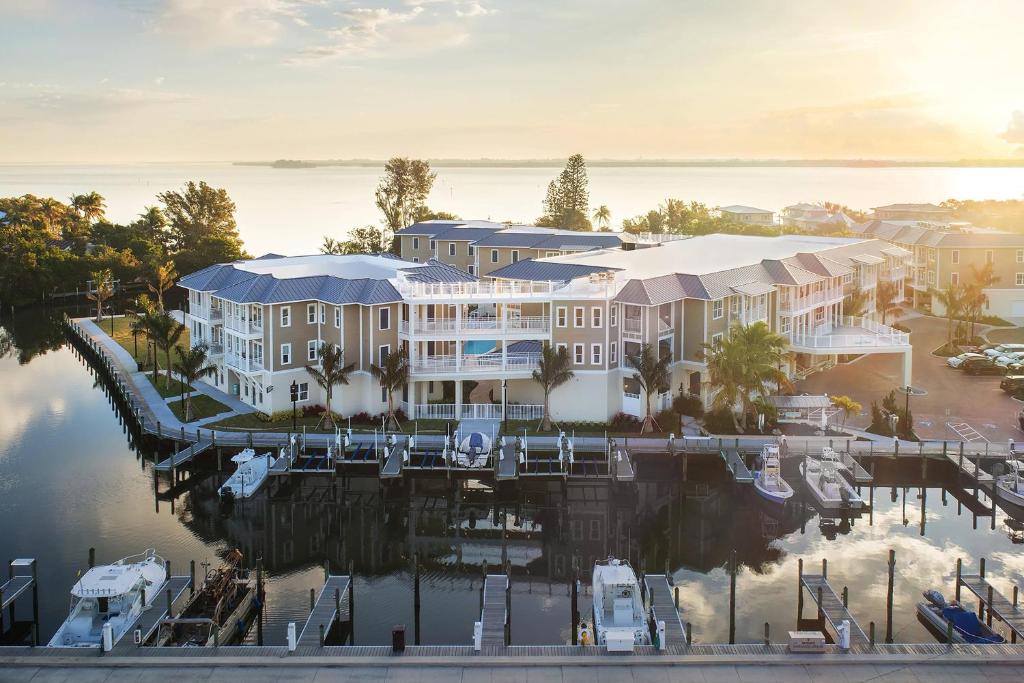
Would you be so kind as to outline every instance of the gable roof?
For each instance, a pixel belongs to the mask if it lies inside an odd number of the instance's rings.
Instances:
[[[474,276],[456,267],[431,258],[426,264],[420,267],[405,268],[401,271],[406,274],[406,279],[418,282],[470,282],[479,280]]]
[[[525,259],[508,265],[491,272],[488,276],[494,278],[557,282],[565,282],[597,273],[621,270],[613,267]]]

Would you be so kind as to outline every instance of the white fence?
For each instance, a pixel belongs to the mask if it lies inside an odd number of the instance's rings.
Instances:
[[[412,415],[413,419],[456,420],[456,404],[416,404]],[[462,404],[461,409],[461,419],[503,419],[500,404]],[[543,405],[525,404],[506,404],[507,420],[527,420],[540,419],[543,415]]]

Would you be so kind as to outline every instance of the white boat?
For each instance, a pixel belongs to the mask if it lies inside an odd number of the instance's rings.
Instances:
[[[491,448],[491,440],[487,435],[480,432],[472,432],[461,441],[456,452],[456,461],[459,466],[473,468],[481,468],[487,466]]]
[[[760,496],[772,502],[782,504],[792,497],[794,492],[792,487],[781,477],[780,466],[779,446],[775,444],[765,444],[759,457],[760,465],[754,472],[754,483],[755,489]]]
[[[825,459],[821,460],[807,459],[800,466],[802,475],[807,487],[822,508],[829,509],[859,509],[863,507],[864,501],[849,482],[838,471],[838,465],[834,459]],[[826,447],[826,451],[833,450]]]
[[[1008,470],[1007,474],[997,477],[996,482],[999,498],[1018,506],[1024,507],[1024,476],[1022,476],[1022,463],[1016,459],[1006,460],[1006,466]]]
[[[257,491],[266,479],[270,469],[276,461],[270,452],[257,456],[252,448],[247,448],[231,458],[238,465],[237,469],[217,491],[222,499],[230,500],[250,497]]]
[[[612,652],[630,652],[638,645],[651,645],[651,637],[645,621],[645,612],[641,597],[640,585],[632,568],[626,561],[610,558],[606,561],[595,563],[592,580],[593,600],[593,631],[596,645],[603,645]]]
[[[73,585],[70,614],[50,641],[49,646],[61,648],[89,648],[102,646],[104,628],[109,624],[111,631],[111,646],[117,643],[147,609],[160,599],[160,592],[166,581],[164,562],[152,548],[142,554],[128,557],[111,564],[91,568]]]

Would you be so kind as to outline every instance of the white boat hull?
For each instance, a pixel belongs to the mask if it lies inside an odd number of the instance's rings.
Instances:
[[[793,496],[794,492],[793,488],[783,479],[779,477],[779,488],[776,488],[766,483],[761,472],[755,473],[754,486],[757,493],[763,498],[771,502],[779,504],[783,504]]]
[[[218,490],[219,497],[228,499],[248,498],[255,494],[266,480],[270,469],[275,461],[271,453],[265,453],[239,465],[237,469]]]
[[[805,464],[801,462],[800,471],[806,486],[821,508],[828,509],[861,509],[864,505],[864,501],[843,475],[837,474],[834,482],[827,483],[827,489],[823,490],[818,483],[820,470],[805,471]],[[845,498],[843,492],[847,493]]]

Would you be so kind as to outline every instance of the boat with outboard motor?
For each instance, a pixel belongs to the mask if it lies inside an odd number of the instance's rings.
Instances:
[[[1004,462],[1008,473],[996,477],[996,485],[998,489],[997,493],[1000,498],[1017,506],[1024,507],[1024,472],[1021,471],[1024,466],[1019,460],[1014,459],[1010,459]]]
[[[952,638],[955,643],[982,644],[997,644],[1006,642],[1005,638],[994,631],[977,617],[973,610],[968,610],[955,601],[947,602],[942,594],[935,590],[929,590],[922,593],[926,601],[917,604],[917,611],[920,619],[932,633],[942,640],[948,638],[950,623],[952,623]]]
[[[166,581],[166,571],[163,559],[157,555],[155,549],[148,549],[144,553],[124,558],[112,564],[92,567],[76,581],[71,590],[70,614],[51,639],[48,646],[58,648],[86,648],[101,647],[106,637],[104,633],[109,626],[109,647],[115,645],[137,621],[144,611],[150,608],[160,596],[160,592]]]
[[[793,487],[781,477],[780,453],[778,444],[765,444],[758,458],[758,465],[755,469],[754,476],[754,486],[757,493],[763,498],[774,503],[783,504],[794,495]]]
[[[610,652],[629,652],[639,645],[650,645],[652,641],[645,617],[645,610],[641,596],[640,584],[629,562],[609,557],[606,561],[595,562],[592,579],[593,603],[593,636],[595,645],[606,646]]]
[[[219,496],[225,500],[234,500],[238,498],[247,498],[253,495],[265,481],[271,468],[276,461],[270,452],[257,456],[255,451],[250,448],[246,448],[231,458],[238,466],[236,470],[218,490]]]
[[[455,454],[455,461],[458,466],[470,468],[482,468],[487,466],[491,450],[491,438],[482,432],[470,432],[459,444]]]
[[[823,454],[823,460],[818,460],[807,458],[800,466],[801,475],[807,487],[819,505],[826,509],[861,509],[864,505],[864,501],[851,484],[838,471],[838,466],[831,448],[825,448]]]

